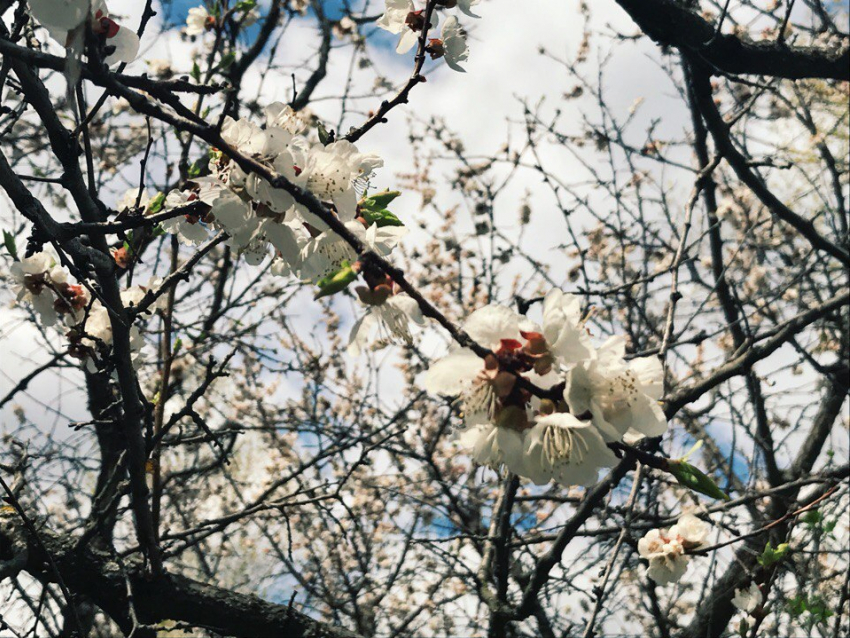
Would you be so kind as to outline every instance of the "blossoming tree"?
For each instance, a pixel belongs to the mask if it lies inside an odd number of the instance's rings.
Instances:
[[[526,3],[493,0],[207,1],[0,0],[0,217],[4,232],[0,479],[0,635],[23,636],[583,636],[838,636],[850,631],[848,449],[848,87],[850,63],[846,5],[826,2],[627,0]],[[488,117],[502,108],[505,136]]]

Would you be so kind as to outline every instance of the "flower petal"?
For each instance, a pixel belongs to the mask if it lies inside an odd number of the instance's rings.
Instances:
[[[463,390],[465,386],[471,383],[483,367],[483,362],[471,349],[463,348],[449,353],[448,355],[431,365],[424,375],[424,387],[430,394],[437,395],[457,396]]]

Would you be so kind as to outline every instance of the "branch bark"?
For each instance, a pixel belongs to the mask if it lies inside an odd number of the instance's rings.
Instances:
[[[43,583],[53,582],[57,576],[47,565],[54,563],[71,593],[84,596],[111,616],[128,635],[132,628],[128,588],[132,595],[133,613],[140,623],[148,625],[167,620],[180,621],[227,636],[249,638],[358,638],[356,634],[344,629],[314,620],[288,605],[271,603],[256,596],[236,592],[181,576],[169,575],[153,578],[146,574],[141,561],[133,560],[117,561],[108,553],[94,548],[78,549],[74,538],[61,536],[47,529],[39,530],[40,543],[36,543],[27,532],[23,524],[3,527],[0,543],[26,540],[29,552],[25,570]]]
[[[844,46],[836,50],[812,46],[791,46],[780,40],[757,42],[747,41],[732,35],[717,34],[715,26],[677,0],[616,0],[619,4],[648,36],[660,45],[675,47],[684,53],[697,57],[718,71],[733,74],[750,74],[792,79],[813,78],[844,80],[850,79],[850,45],[845,38]]]

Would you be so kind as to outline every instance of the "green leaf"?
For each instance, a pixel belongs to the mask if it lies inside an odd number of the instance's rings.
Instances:
[[[823,624],[827,622],[830,617],[834,615],[834,611],[830,608],[829,603],[820,596],[812,596],[808,602],[808,611],[813,617],[813,624]]]
[[[223,55],[219,63],[217,68],[220,70],[225,70],[231,66],[235,60],[236,56],[234,52],[230,51]]]
[[[166,197],[163,192],[158,192],[150,201],[148,207],[149,212],[152,214],[160,212],[162,210]]]
[[[723,492],[710,477],[694,466],[683,460],[671,460],[668,462],[669,468],[669,472],[674,476],[680,484],[692,490],[710,497],[721,500],[729,500],[728,495]]]
[[[370,196],[365,196],[359,201],[360,206],[375,209],[381,209],[385,208],[395,199],[401,195],[401,191],[391,191],[387,190]]]
[[[182,339],[178,337],[175,341],[173,345],[172,352],[172,357],[178,353],[181,348],[183,344]]]
[[[6,249],[15,261],[19,260],[17,249],[14,236],[10,233],[4,229],[3,232],[3,242]]]
[[[780,561],[788,551],[790,548],[788,543],[783,543],[774,548],[770,542],[768,542],[763,552],[758,558],[758,563],[764,567],[768,567]]]
[[[803,614],[807,608],[807,601],[805,596],[798,595],[789,599],[786,604],[788,612],[793,616],[797,617]]]
[[[808,617],[802,619],[803,623],[810,631],[816,625],[826,624],[834,613],[827,602],[822,597],[815,595],[810,597],[805,594],[799,594],[788,599],[785,604],[787,610],[790,615],[796,618],[800,618],[803,614],[808,613]]]
[[[387,226],[404,226],[403,222],[395,215],[385,208],[395,199],[402,194],[398,191],[390,191],[388,190],[371,196],[364,196],[358,203],[358,208],[360,213],[369,225],[375,224],[380,227]]]
[[[191,76],[196,82],[200,82],[201,75],[201,71],[197,61],[193,61],[193,64],[191,72]]]
[[[331,135],[320,121],[317,125],[317,131],[320,143],[326,146],[331,142]]]
[[[208,166],[209,161],[208,157],[203,157],[194,161],[190,166],[188,170],[188,178],[200,177],[204,170],[205,171]]]
[[[392,213],[385,209],[377,210],[361,209],[360,213],[370,226],[374,224],[379,227],[388,226],[404,226],[404,223],[400,220]]]
[[[804,514],[801,520],[805,523],[811,528],[815,528],[819,526],[823,520],[824,516],[819,510],[810,510]]]
[[[251,10],[257,6],[256,0],[242,0],[235,5],[234,10],[238,12],[247,12]]]
[[[314,296],[315,299],[335,294],[347,288],[358,277],[358,271],[347,261],[343,261],[340,269],[318,281],[317,285],[319,289]]]

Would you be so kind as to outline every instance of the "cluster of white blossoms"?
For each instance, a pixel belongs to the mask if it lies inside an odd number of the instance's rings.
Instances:
[[[81,51],[84,31],[81,27],[88,21],[94,34],[104,38],[108,51],[104,61],[107,65],[132,62],[137,56],[139,49],[139,38],[134,31],[120,25],[112,19],[105,0],[28,0],[32,16],[47,30],[51,37],[61,45],[70,49]]]
[[[267,180],[253,173],[247,173],[221,152],[212,152],[209,164],[210,175],[193,179],[184,189],[172,191],[167,195],[164,206],[167,211],[199,200],[210,208],[206,213],[176,218],[162,225],[166,231],[178,234],[184,244],[197,244],[209,237],[209,231],[224,230],[228,235],[227,244],[251,264],[259,264],[274,249],[278,265],[276,272],[291,272],[312,280],[336,271],[344,260],[357,258],[355,252],[317,216],[298,203],[286,189],[273,187]],[[273,103],[264,109],[266,125],[262,127],[246,119],[225,118],[221,137],[242,155],[255,159],[332,207],[337,217],[357,236],[380,254],[388,254],[406,230],[402,227],[368,229],[357,217],[358,187],[384,162],[379,157],[360,153],[354,145],[346,141],[312,144],[304,134],[307,124],[290,107],[281,103]]]
[[[491,351],[483,359],[466,347],[453,347],[447,356],[433,364],[425,374],[425,387],[430,393],[459,397],[465,425],[458,439],[479,463],[495,468],[503,467],[540,485],[552,480],[565,485],[590,485],[596,482],[600,468],[613,466],[617,459],[607,444],[615,442],[633,443],[643,437],[661,436],[667,429],[667,421],[658,403],[663,391],[663,370],[657,356],[625,360],[625,338],[611,337],[597,349],[593,345],[582,318],[579,299],[554,288],[543,300],[542,327],[506,307],[491,304],[472,313],[462,327],[476,343]]]
[[[707,524],[692,514],[685,514],[678,519],[677,523],[668,529],[651,529],[638,543],[638,551],[640,556],[648,561],[647,576],[658,584],[663,585],[678,581],[686,572],[691,558],[686,552],[700,548],[707,539],[710,529]]]
[[[427,9],[420,7],[412,0],[386,0],[385,12],[376,23],[379,28],[400,36],[396,51],[401,54],[407,53],[416,45],[426,27]],[[460,24],[456,15],[448,15],[443,22],[439,38],[429,38],[424,50],[434,59],[443,58],[451,69],[460,72],[466,71],[459,65],[468,59],[469,52],[466,35]],[[478,4],[479,0],[437,0],[437,7],[446,10],[457,9],[464,14],[475,18],[480,17],[472,13],[471,6]],[[431,14],[427,30],[431,33],[438,25],[439,19],[436,10]],[[426,4],[419,1],[420,6]]]
[[[80,283],[73,283],[67,269],[57,263],[56,257],[48,252],[39,252],[12,264],[10,271],[18,302],[29,302],[38,314],[41,322],[46,327],[62,325],[67,329],[66,336],[69,343],[69,354],[85,362],[88,369],[94,371],[97,365],[110,350],[113,339],[112,328],[109,310],[97,299],[92,299],[89,291]],[[121,292],[122,304],[126,307],[137,306],[148,290],[159,285],[159,280],[154,279],[146,286],[132,286]],[[132,325],[130,332],[130,342],[134,364],[143,362],[144,340],[137,325]],[[151,305],[148,311],[153,312],[165,298],[161,296],[157,303]]]
[[[182,189],[169,192],[164,201],[164,210],[176,210],[197,201],[203,204],[195,213],[177,216],[162,223],[163,230],[177,235],[183,244],[201,244],[212,232],[225,231],[227,244],[248,263],[256,266],[272,255],[271,273],[292,276],[321,286],[323,295],[336,292],[334,278],[339,278],[346,286],[361,273],[368,286],[356,289],[359,299],[371,309],[352,329],[350,353],[357,356],[368,342],[372,347],[399,340],[410,342],[410,321],[420,324],[424,321],[414,301],[399,292],[383,274],[365,272],[354,248],[284,188],[275,188],[269,181],[254,173],[247,173],[223,153],[214,151],[208,164],[210,175],[193,179]],[[306,136],[306,119],[279,101],[264,108],[265,123],[262,127],[246,119],[225,119],[221,137],[240,154],[254,159],[318,198],[367,250],[382,257],[389,255],[408,231],[395,216],[384,209],[399,193],[389,191],[367,197],[363,191],[373,171],[384,164],[378,156],[359,152],[353,144],[344,140],[327,143],[311,143]]]

